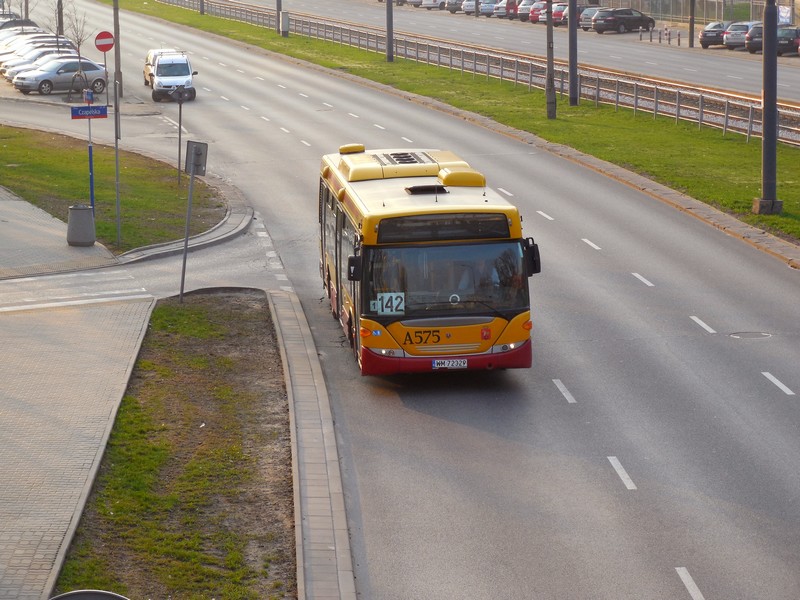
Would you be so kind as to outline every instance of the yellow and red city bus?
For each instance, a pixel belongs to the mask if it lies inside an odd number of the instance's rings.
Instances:
[[[363,376],[464,369],[529,368],[532,360],[530,303],[527,277],[541,271],[538,247],[532,238],[523,238],[520,215],[516,207],[486,186],[485,177],[450,151],[426,149],[392,149],[366,150],[363,144],[349,144],[322,158],[319,185],[320,271],[334,318],[339,320],[350,342]]]

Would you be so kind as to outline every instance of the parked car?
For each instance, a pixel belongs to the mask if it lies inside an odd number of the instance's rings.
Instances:
[[[557,25],[563,25],[567,26],[570,18],[569,7],[568,5],[567,8],[560,14],[560,18]],[[576,5],[576,13],[578,21],[579,21],[582,14],[588,7],[587,5]],[[554,22],[555,20],[555,14],[554,16]]]
[[[747,21],[745,22],[735,22],[730,24],[723,35],[723,44],[730,50],[734,50],[745,46],[745,36],[752,26],[761,22],[756,21]]]
[[[491,17],[494,13],[494,9],[496,4],[497,4],[498,0],[480,0],[479,7],[479,14],[483,16]]]
[[[422,0],[407,0],[407,4],[408,4],[411,6],[417,7],[417,8],[421,6],[422,2]]]
[[[777,52],[778,56],[788,53],[800,53],[800,27],[794,26],[786,26],[778,28],[777,39]]]
[[[19,27],[31,27],[35,28],[38,27],[37,23],[33,20],[22,18],[17,19],[11,19],[4,22],[0,24],[0,30],[5,29]]]
[[[751,55],[763,50],[763,25],[757,24],[749,29],[745,36],[745,47]]]
[[[723,36],[728,27],[734,22],[730,21],[715,21],[706,25],[699,35],[699,41],[702,48],[706,49],[713,45],[718,45],[723,46],[724,44]]]
[[[498,18],[507,18],[511,21],[517,17],[517,0],[501,0],[494,6],[494,16]]]
[[[585,31],[589,31],[592,27],[592,19],[598,10],[604,7],[594,6],[589,6],[582,12],[580,18],[579,23],[579,27]]]
[[[630,8],[602,8],[596,12],[592,19],[592,28],[599,34],[609,31],[615,31],[621,34],[630,31],[641,29],[648,31],[655,28],[655,20],[637,10]]]
[[[463,12],[467,15],[471,15],[475,14],[476,10],[476,6],[477,0],[463,0],[461,7]]]
[[[174,53],[179,51],[173,48],[157,48],[148,50],[144,63],[143,70],[143,80],[145,86],[152,86],[152,82],[154,74],[154,69],[156,61],[159,55],[166,53]]]
[[[446,4],[445,0],[423,0],[419,7],[429,10],[436,9],[440,10],[444,10]]]
[[[463,0],[446,0],[446,8],[451,14],[455,14],[457,12],[461,11],[462,9]]]
[[[19,39],[20,43],[10,46],[4,51],[0,53],[0,63],[4,63],[5,61],[17,59],[30,51],[47,46],[55,46],[66,42],[66,38],[46,35],[41,37],[37,36],[28,36]]]
[[[546,19],[546,14],[547,2],[540,0],[536,0],[531,6],[529,13],[529,22],[534,23],[544,22]]]
[[[77,51],[70,49],[61,49],[58,54],[51,54],[43,56],[31,63],[25,63],[5,69],[3,75],[7,81],[12,82],[16,76],[24,71],[37,69],[51,61],[58,58],[79,58]]]
[[[25,95],[35,91],[42,95],[46,95],[58,91],[78,91],[88,88],[99,94],[106,89],[106,72],[104,66],[88,59],[66,58],[52,60],[37,69],[20,72],[13,80],[14,87]]]
[[[10,70],[22,70],[29,67],[34,63],[41,64],[66,53],[77,53],[76,47],[71,45],[45,46],[31,50],[21,57],[4,61],[0,67],[0,74],[4,75]]]
[[[530,9],[535,0],[520,0],[517,9],[517,14],[518,18],[521,22],[525,22],[529,20],[530,13]]]
[[[558,2],[560,3],[552,3],[552,17],[554,26],[559,26],[562,22],[563,16],[568,7],[567,3]]]
[[[176,89],[183,89],[185,93],[184,99],[191,100],[196,99],[196,89],[193,84],[193,76],[199,73],[193,70],[188,55],[184,52],[174,52],[172,53],[162,53],[157,56],[153,70],[153,76],[151,80],[152,91],[151,95],[154,102],[172,97]]]

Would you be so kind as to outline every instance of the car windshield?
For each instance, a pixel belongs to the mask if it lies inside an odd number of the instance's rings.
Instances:
[[[524,274],[522,245],[518,242],[448,245],[444,246],[373,248],[365,250],[365,312],[377,317],[424,317],[445,314],[482,314],[524,309],[528,303],[527,279]]]
[[[180,63],[171,63],[159,64],[155,73],[159,76],[164,76],[168,77],[173,76],[186,76],[190,74],[188,63],[182,62]]]

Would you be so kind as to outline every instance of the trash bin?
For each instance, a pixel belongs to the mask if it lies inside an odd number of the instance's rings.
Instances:
[[[90,246],[94,245],[96,239],[95,234],[95,227],[93,209],[90,205],[77,204],[69,207],[67,238],[68,244],[72,246]]]

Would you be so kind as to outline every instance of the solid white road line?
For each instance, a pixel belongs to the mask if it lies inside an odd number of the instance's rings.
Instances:
[[[608,459],[617,473],[620,478],[623,482],[628,490],[636,490],[637,488],[621,464],[617,457],[613,456],[609,456]]]
[[[795,395],[795,392],[790,389],[774,376],[768,372],[761,372],[765,377],[780,389],[787,395]]]
[[[26,305],[3,307],[0,308],[0,312],[12,312],[51,308],[105,303],[114,302],[133,301],[149,299],[153,299],[153,296],[149,294],[109,298],[103,298],[80,300],[61,302],[45,303],[34,305]]]
[[[688,591],[692,599],[693,600],[704,600],[704,597],[695,583],[688,571],[685,567],[677,567],[676,570],[678,574]]]

